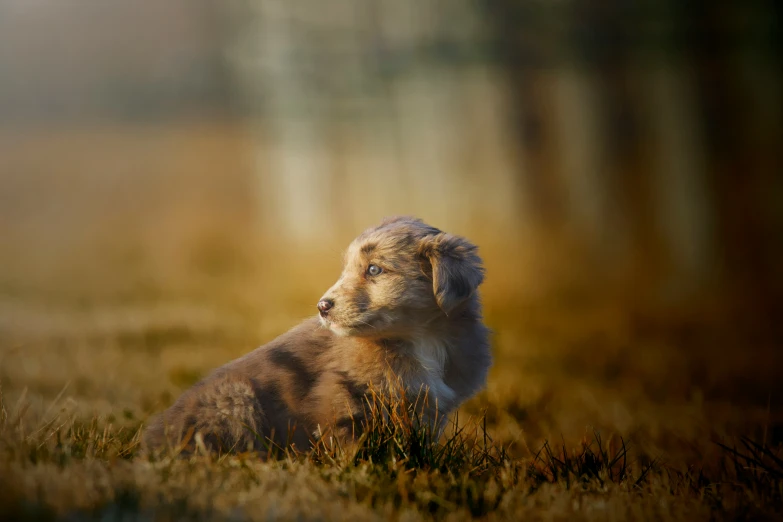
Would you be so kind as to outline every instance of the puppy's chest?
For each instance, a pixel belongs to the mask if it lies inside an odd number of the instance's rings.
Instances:
[[[334,351],[323,365],[326,374],[335,376],[336,381],[343,386],[351,397],[361,395],[356,391],[369,385],[380,386],[391,392],[396,392],[401,385],[409,398],[414,399],[420,394],[426,392],[430,406],[449,410],[457,398],[457,393],[446,383],[446,369],[449,362],[449,347],[445,342],[437,340],[422,339],[406,345],[357,346],[350,350]],[[330,393],[322,392],[317,394],[331,402]]]
[[[445,381],[446,369],[448,362],[449,352],[447,344],[439,340],[421,339],[406,347],[396,360],[396,364],[392,365],[392,369],[409,393],[415,395],[421,392],[426,392],[430,403],[434,406],[436,402],[440,405],[446,407],[455,399],[456,393]]]

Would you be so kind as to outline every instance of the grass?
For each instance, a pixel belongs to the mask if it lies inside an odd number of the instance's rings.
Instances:
[[[0,396],[1,507],[3,514],[16,520],[125,518],[208,519],[322,518],[321,512],[339,513],[346,504],[363,517],[430,519],[483,517],[514,518],[524,515],[537,517],[626,518],[636,515],[669,517],[675,515],[708,519],[757,518],[783,510],[783,451],[744,437],[735,446],[715,443],[722,450],[713,472],[692,465],[681,469],[632,450],[633,444],[617,436],[606,441],[599,432],[572,449],[565,442],[555,445],[547,441],[529,458],[518,458],[488,433],[486,416],[461,423],[457,417],[440,440],[402,403],[393,403],[385,416],[375,407],[365,423],[365,431],[356,443],[344,448],[324,437],[311,451],[301,453],[281,448],[275,458],[261,459],[256,454],[196,454],[185,458],[174,453],[151,457],[140,454],[141,423],[133,422],[119,427],[112,419],[94,418],[84,422],[59,410],[39,425],[29,426],[23,421],[29,404],[23,400],[10,409]],[[319,485],[309,496],[300,490],[315,482]]]
[[[180,392],[212,368],[248,349],[260,335],[227,310],[209,323],[211,315],[173,305],[143,303],[131,306],[108,305],[68,312],[62,328],[50,313],[38,314],[32,306],[14,308],[16,336],[5,338],[0,363],[0,510],[4,519],[25,520],[159,519],[163,520],[360,519],[430,520],[435,519],[650,519],[721,520],[770,518],[782,509],[780,430],[773,405],[752,406],[753,394],[740,394],[737,405],[724,402],[725,391],[712,399],[709,373],[702,382],[701,395],[673,384],[691,370],[677,366],[677,352],[663,350],[646,335],[634,342],[642,350],[648,342],[663,352],[648,364],[623,363],[611,349],[611,338],[590,359],[580,355],[581,372],[574,373],[571,364],[552,365],[549,326],[530,320],[523,325],[527,338],[489,310],[495,332],[495,363],[487,390],[469,402],[451,419],[441,439],[435,436],[403,407],[368,416],[368,428],[356,445],[341,448],[326,437],[308,454],[279,450],[277,459],[262,460],[253,454],[150,458],[139,451],[139,434],[149,415],[169,405]],[[592,339],[603,318],[571,322],[564,311],[558,317],[575,339]],[[570,343],[558,339],[560,361],[571,360]],[[530,348],[519,353],[515,348],[522,339]],[[189,332],[170,336],[158,335],[164,331]]]
[[[236,130],[205,126],[194,129],[49,133],[0,143],[3,166],[0,188],[9,203],[0,210],[0,452],[0,520],[463,520],[702,520],[775,519],[783,509],[783,408],[780,391],[783,374],[780,327],[751,300],[719,292],[675,303],[637,297],[633,286],[614,291],[585,277],[562,278],[555,268],[576,273],[572,257],[547,258],[536,265],[524,254],[542,248],[465,230],[479,242],[489,275],[482,289],[495,360],[486,390],[460,407],[440,438],[429,432],[404,408],[369,416],[366,434],[354,445],[342,447],[325,438],[309,453],[279,452],[269,461],[251,454],[148,457],[140,452],[139,434],[149,416],[170,405],[181,392],[212,369],[275,337],[311,313],[314,301],[339,272],[339,251],[355,230],[338,230],[339,238],[317,250],[281,244],[281,238],[256,235],[248,194],[253,194]],[[116,157],[128,158],[116,177],[95,174],[116,168]]]

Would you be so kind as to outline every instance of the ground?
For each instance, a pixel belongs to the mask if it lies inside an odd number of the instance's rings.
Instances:
[[[230,520],[310,519],[405,520],[483,518],[490,520],[771,519],[783,508],[781,357],[774,321],[734,295],[718,292],[685,301],[653,305],[632,295],[605,294],[588,285],[535,293],[508,245],[477,237],[489,269],[484,291],[487,324],[493,329],[494,364],[487,389],[464,405],[441,441],[430,444],[426,434],[401,424],[376,426],[358,449],[321,448],[314,453],[265,462],[252,455],[152,459],[139,453],[138,434],[147,419],[211,369],[272,339],[314,311],[315,302],[338,274],[339,254],[318,263],[280,248],[278,237],[255,238],[242,177],[209,178],[203,156],[233,157],[237,139],[230,131],[192,128],[187,132],[133,138],[133,132],[98,132],[104,150],[135,139],[137,150],[168,139],[169,149],[197,150],[179,162],[153,162],[149,169],[176,173],[164,180],[141,174],[106,202],[106,179],[89,174],[111,162],[77,159],[61,169],[71,182],[42,175],[50,159],[23,152],[44,145],[57,157],[63,135],[34,133],[0,141],[4,198],[0,322],[0,511],[3,519],[179,519]],[[177,203],[163,213],[148,196]],[[70,152],[88,142],[70,134]]]

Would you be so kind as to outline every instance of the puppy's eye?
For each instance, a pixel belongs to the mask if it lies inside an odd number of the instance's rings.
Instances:
[[[367,275],[374,276],[376,276],[380,274],[383,270],[382,268],[376,265],[372,264],[370,264],[367,269]]]

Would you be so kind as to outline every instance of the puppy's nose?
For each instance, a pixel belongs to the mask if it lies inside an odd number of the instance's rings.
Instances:
[[[330,299],[323,299],[318,302],[317,307],[320,313],[320,315],[325,317],[328,313],[330,309],[334,306],[334,301]]]

